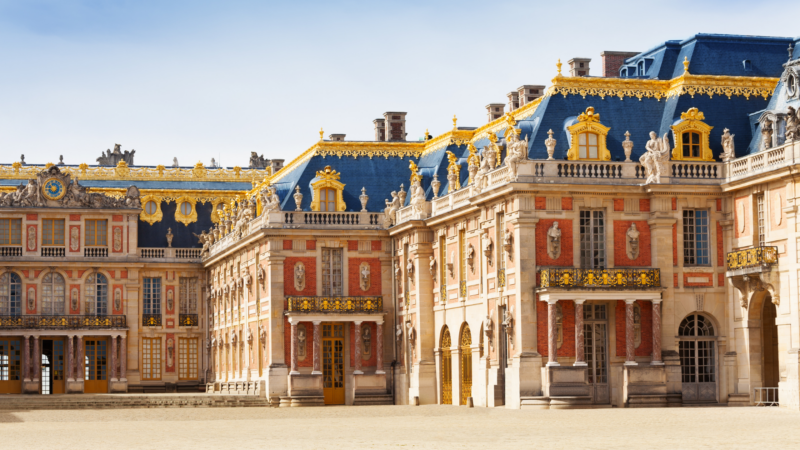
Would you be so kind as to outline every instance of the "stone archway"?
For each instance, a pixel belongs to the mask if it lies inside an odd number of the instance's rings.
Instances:
[[[773,385],[766,384],[766,371],[765,360],[768,349],[771,355],[770,363],[773,355],[776,367],[778,362],[777,346],[772,354],[773,346],[766,346],[765,337],[777,340],[777,327],[775,326],[776,306],[769,291],[765,289],[761,289],[752,293],[747,310],[747,345],[748,353],[747,358],[749,362],[749,394],[752,398],[754,388],[767,387],[777,387],[777,382]],[[769,325],[770,330],[765,331],[765,325]],[[770,318],[765,318],[765,313],[770,315]]]
[[[767,300],[763,302],[762,321],[761,333],[762,341],[762,373],[763,387],[777,387],[780,380],[780,370],[778,350],[778,329],[776,324],[777,314],[777,310],[775,305],[770,300],[769,294],[767,294]]]

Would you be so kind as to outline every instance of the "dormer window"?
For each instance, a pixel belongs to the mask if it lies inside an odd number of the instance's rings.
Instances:
[[[694,131],[690,131],[682,134],[682,146],[683,156],[685,159],[696,158],[700,158],[700,145],[701,137],[700,133]]]
[[[578,142],[579,148],[579,159],[598,159],[598,134],[590,132],[580,133]]]
[[[609,161],[611,157],[610,153],[606,147],[606,138],[610,128],[605,126],[600,123],[600,115],[595,113],[593,107],[588,107],[585,112],[580,114],[577,119],[577,123],[567,127],[567,131],[571,134],[571,146],[567,153],[568,160],[592,160]]]
[[[696,108],[691,108],[686,112],[681,114],[681,120],[671,127],[675,140],[675,147],[672,151],[672,160],[715,161],[709,145],[709,137],[712,127],[708,125],[704,122],[704,114]]]
[[[311,206],[311,211],[339,212],[344,211],[346,207],[343,199],[343,189],[345,185],[339,181],[341,174],[327,165],[323,170],[316,172],[316,177],[311,181],[311,186],[313,194]]]
[[[336,190],[329,188],[321,188],[320,191],[320,207],[319,211],[326,212],[336,212]]]

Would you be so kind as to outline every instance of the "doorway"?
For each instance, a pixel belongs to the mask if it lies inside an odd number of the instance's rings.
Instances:
[[[323,383],[324,404],[329,405],[340,405],[345,403],[344,344],[344,323],[322,323]]]
[[[762,347],[763,369],[763,383],[762,387],[777,387],[780,380],[780,372],[778,352],[778,331],[776,323],[777,311],[769,296],[767,296],[764,301],[762,316]]]
[[[588,381],[591,386],[592,404],[610,404],[610,396],[608,380],[607,333],[607,307],[603,304],[585,304],[583,309],[584,317],[584,347],[585,357],[588,367]]]
[[[684,402],[717,402],[715,329],[709,318],[701,314],[690,314],[680,324],[678,332],[680,338],[679,347],[679,354],[681,366],[682,386],[682,397]]]
[[[22,381],[21,365],[22,345],[23,340],[15,337],[9,338],[4,337],[0,339],[0,394],[17,394],[21,393]]]
[[[41,373],[41,395],[64,394],[64,366],[64,341],[60,339],[42,339],[42,346]]]
[[[85,339],[84,367],[85,371],[84,388],[85,393],[108,393],[107,366],[107,339]]]
[[[451,338],[448,327],[446,325],[442,331],[441,348],[442,359],[441,368],[441,390],[442,388],[441,401],[442,404],[452,404],[452,367]]]

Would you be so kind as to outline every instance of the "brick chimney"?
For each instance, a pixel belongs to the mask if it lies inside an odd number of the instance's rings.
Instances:
[[[606,51],[601,53],[602,65],[602,77],[619,77],[619,71],[626,59],[637,55],[641,52]]]
[[[283,168],[285,159],[271,159],[270,161],[270,165],[273,174],[277,172],[281,169]]]
[[[344,134],[330,134],[329,136],[329,140],[332,141],[344,141],[346,135]]]
[[[519,108],[531,102],[537,98],[542,97],[545,89],[545,85],[523,85],[517,89],[519,101]]]
[[[489,123],[503,116],[504,112],[505,105],[501,103],[494,103],[486,106],[487,112],[487,117]]]
[[[570,76],[575,77],[586,76],[590,76],[589,68],[590,58],[572,58],[568,62],[570,69]]]
[[[374,120],[373,119],[375,134],[375,141],[385,141],[385,119],[379,118]]]
[[[385,141],[405,141],[406,139],[405,119],[407,112],[384,112],[385,128]]]
[[[508,102],[508,106],[509,112],[511,112],[519,108],[519,93],[516,91],[512,91],[507,94]]]

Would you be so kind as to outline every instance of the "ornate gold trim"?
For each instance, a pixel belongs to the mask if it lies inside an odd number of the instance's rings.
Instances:
[[[123,160],[115,167],[104,167],[90,166],[84,163],[77,167],[58,166],[62,172],[78,178],[82,181],[89,180],[117,180],[140,181],[210,181],[233,182],[254,182],[268,176],[268,171],[264,169],[242,169],[238,166],[231,169],[220,168],[216,169],[204,168],[200,162],[193,169],[156,167],[129,167]],[[46,165],[23,165],[18,162],[8,165],[0,165],[0,179],[26,179],[35,178],[38,173],[45,169]]]
[[[154,195],[146,195],[141,197],[140,201],[142,206],[142,210],[139,216],[140,220],[144,221],[151,225],[162,220],[163,214],[161,208],[161,197]],[[152,200],[156,205],[156,209],[155,213],[151,214],[147,214],[145,209],[145,205]]]
[[[691,108],[686,112],[681,114],[681,122],[675,125],[671,126],[675,143],[675,147],[672,151],[672,160],[678,160],[703,161],[714,161],[713,153],[709,145],[709,138],[712,127],[703,122],[705,115],[696,108]],[[700,145],[700,157],[696,158],[683,156],[682,148],[683,144],[683,132],[692,131],[698,132],[701,136]]]
[[[600,123],[600,115],[594,113],[594,107],[588,107],[585,112],[579,115],[577,123],[568,127],[567,129],[571,135],[571,146],[567,153],[568,160],[579,160],[579,135],[586,132],[598,135],[598,158],[587,158],[584,160],[590,160],[611,161],[610,151],[607,149],[606,142],[607,135],[610,128],[605,126]]]
[[[311,209],[313,211],[320,211],[320,190],[324,188],[330,188],[336,190],[336,203],[335,207],[336,211],[346,211],[346,206],[343,200],[343,189],[345,185],[339,181],[340,177],[340,173],[334,170],[330,166],[326,166],[323,171],[317,171],[316,176],[318,180],[312,183],[313,197],[312,196]]]
[[[191,223],[197,222],[196,199],[190,196],[182,196],[176,200],[175,220],[187,226]],[[183,213],[181,210],[181,205],[185,202],[191,205],[191,211],[188,215]]]
[[[460,170],[461,166],[457,162],[458,158],[452,152],[448,151],[446,152],[449,162],[449,164],[447,168],[448,172],[448,193],[455,191],[461,188],[460,181]],[[450,182],[450,175],[455,175],[454,181]]]

